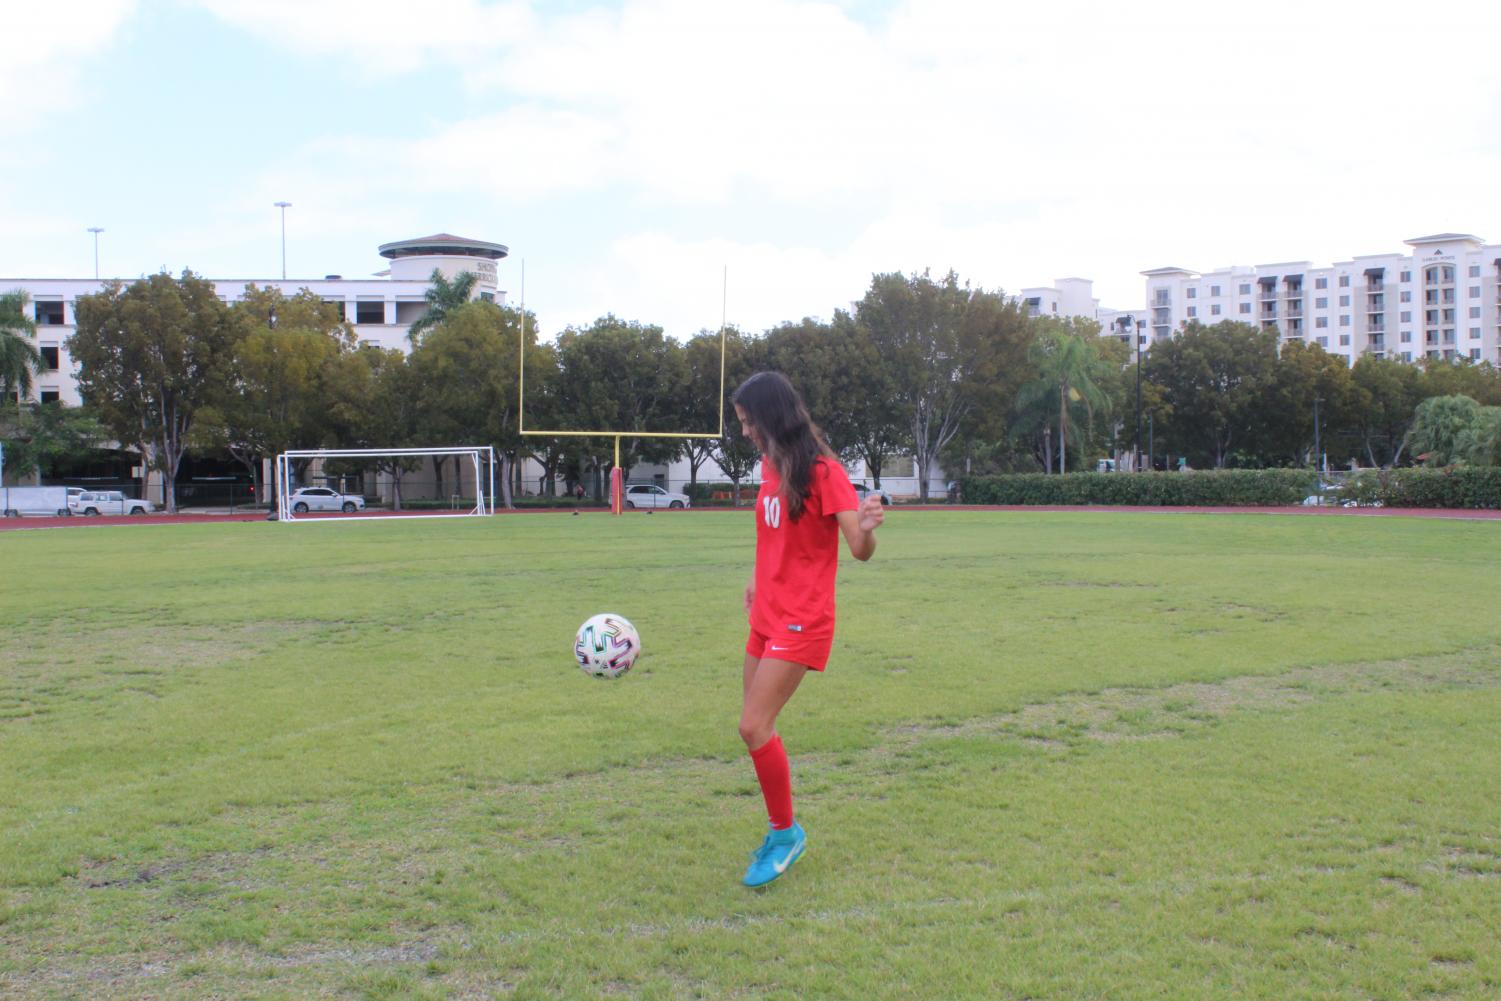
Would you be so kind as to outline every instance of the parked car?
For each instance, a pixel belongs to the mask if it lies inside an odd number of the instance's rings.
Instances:
[[[854,483],[853,485],[859,499],[863,502],[867,496],[872,495],[879,497],[883,505],[890,505],[893,501],[891,495],[884,488],[870,487],[862,483]]]
[[[687,495],[668,491],[659,486],[648,484],[631,484],[626,487],[625,496],[625,506],[629,508],[664,508],[683,509],[690,506],[690,500]]]
[[[151,502],[128,497],[120,491],[83,491],[68,497],[68,503],[72,513],[87,516],[118,515],[131,515],[136,516],[154,513],[156,509]]]
[[[312,511],[341,511],[345,513],[353,513],[366,508],[363,496],[340,493],[328,487],[304,487],[293,491],[289,498],[289,506],[294,513],[300,514]]]

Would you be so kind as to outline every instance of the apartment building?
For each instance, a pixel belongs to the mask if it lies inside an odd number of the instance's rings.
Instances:
[[[242,298],[248,285],[279,288],[289,297],[305,289],[340,308],[341,316],[351,324],[361,343],[384,348],[408,349],[407,330],[426,311],[426,296],[434,269],[451,280],[463,271],[478,275],[474,297],[504,303],[506,294],[498,288],[497,263],[509,253],[504,245],[441,234],[383,244],[377,251],[391,263],[368,278],[349,279],[329,274],[320,279],[211,279],[221,299],[230,304]],[[43,402],[80,403],[75,368],[66,345],[75,328],[74,304],[78,297],[100,291],[107,282],[96,279],[0,279],[0,292],[20,290],[29,295],[36,327],[36,344],[47,366],[34,382],[33,397]]]
[[[1363,354],[1409,361],[1425,358],[1464,359],[1501,364],[1501,246],[1468,234],[1443,233],[1406,240],[1411,252],[1357,256],[1322,268],[1305,261],[1228,268],[1204,273],[1173,267],[1145,271],[1149,341],[1169,337],[1191,319],[1210,325],[1228,319],[1276,330],[1281,340],[1314,343],[1352,363]]]
[[[1100,323],[1101,333],[1118,337],[1128,344],[1132,342],[1129,327],[1135,327],[1138,319],[1145,320],[1146,310],[1124,310],[1102,307],[1099,299],[1093,296],[1092,280],[1083,278],[1057,278],[1053,285],[1023,288],[1017,297],[1033,316],[1080,317]],[[1145,347],[1146,334],[1138,331],[1139,342]]]

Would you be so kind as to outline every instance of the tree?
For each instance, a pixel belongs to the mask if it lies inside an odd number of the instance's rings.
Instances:
[[[340,354],[329,362],[323,378],[323,398],[327,408],[326,423],[330,436],[329,445],[345,448],[397,449],[422,445],[416,438],[419,404],[414,374],[403,351],[364,346]],[[393,510],[403,509],[403,476],[421,467],[420,458],[388,456],[364,462],[362,466],[391,476]]]
[[[354,334],[341,320],[337,308],[305,289],[289,299],[279,288],[259,288],[247,285],[243,299],[230,308],[230,321],[235,325],[236,335],[230,360],[231,372],[200,423],[199,439],[223,447],[249,470],[258,484],[261,461],[292,448],[311,448],[329,444],[329,403],[324,386],[332,364],[341,353],[353,350]],[[277,489],[274,478],[269,490],[273,496]]]
[[[1075,328],[1067,321],[1046,320],[1028,355],[1037,371],[1037,377],[1023,386],[1016,397],[1018,406],[1024,409],[1040,404],[1044,400],[1051,400],[1057,412],[1059,473],[1066,472],[1066,450],[1070,429],[1070,413],[1082,409],[1087,427],[1096,412],[1108,412],[1110,402],[1097,384],[1108,374],[1108,367],[1102,364],[1096,345],[1084,336],[1071,332]]]
[[[1274,330],[1259,330],[1249,325],[1226,320],[1209,327],[1190,320],[1178,336],[1155,343],[1144,361],[1144,376],[1162,388],[1165,403],[1173,412],[1164,436],[1169,445],[1193,460],[1194,465],[1212,464],[1216,469],[1225,467],[1233,449],[1252,437],[1258,421],[1263,417],[1264,391],[1274,378],[1278,355],[1278,336]]]
[[[751,440],[740,434],[740,424],[729,397],[733,390],[752,374],[767,368],[768,362],[766,341],[760,339],[740,338],[736,353],[729,356],[727,366],[723,434],[711,442],[711,456],[733,486],[733,505],[740,506],[740,484],[750,476],[761,457],[760,451]]]
[[[875,275],[869,290],[856,306],[855,319],[869,333],[895,389],[893,397],[908,428],[921,500],[927,500],[930,474],[935,459],[960,430],[984,381],[973,373],[985,370],[984,359],[997,348],[997,329],[1015,325],[1022,314],[1019,304],[1000,295],[962,286],[952,270],[937,282],[927,273],[907,277],[896,273]]]
[[[1319,467],[1322,457],[1313,454],[1316,436],[1322,452],[1333,453],[1336,464],[1343,464],[1357,447],[1354,441],[1360,424],[1358,413],[1359,397],[1348,363],[1342,357],[1331,354],[1318,345],[1292,341],[1282,345],[1272,379],[1268,382],[1260,405],[1261,417],[1243,448],[1260,454],[1263,465],[1283,464],[1274,458],[1302,465],[1310,460]],[[1315,434],[1315,407],[1320,420],[1319,435]]]
[[[19,407],[32,388],[32,375],[44,370],[45,364],[41,353],[29,338],[34,337],[35,323],[27,313],[29,298],[26,292],[19,290],[0,294],[0,392],[7,396],[14,393]]]
[[[886,364],[869,331],[861,327],[850,313],[839,309],[828,323],[809,318],[770,330],[764,339],[768,367],[786,374],[796,385],[831,447],[846,461],[861,459],[875,486],[880,487],[884,461],[906,443],[909,427],[897,398],[897,385],[890,366]]]
[[[1426,398],[1416,409],[1414,423],[1409,434],[1411,450],[1428,466],[1447,466],[1461,459],[1461,441],[1471,447],[1474,437],[1472,429],[1480,417],[1482,408],[1474,399],[1461,395]]]
[[[1370,466],[1396,465],[1401,460],[1417,405],[1421,400],[1423,374],[1419,367],[1393,359],[1380,359],[1368,354],[1357,359],[1351,370],[1354,397],[1355,428]]]
[[[720,331],[701,331],[687,342],[682,348],[684,383],[678,394],[682,406],[681,429],[709,433],[722,430],[728,435],[736,420],[729,398],[737,386],[752,373],[747,364],[749,337],[730,326],[723,331],[723,351]],[[690,465],[689,494],[696,485],[699,469],[713,457],[723,441],[722,437],[685,439],[682,451]]]
[[[1481,407],[1470,427],[1461,432],[1456,441],[1456,450],[1459,460],[1467,465],[1484,466],[1501,466],[1501,407],[1490,406]]]
[[[99,293],[79,297],[76,303],[77,326],[67,345],[80,368],[79,391],[119,441],[139,447],[149,467],[161,472],[164,482],[164,503],[168,511],[176,512],[175,483],[181,459],[189,445],[200,413],[225,393],[238,332],[213,284],[185,270],[180,279],[161,273],[125,286],[113,281]]]
[[[500,481],[504,506],[512,507],[511,470],[522,444],[518,424],[519,388],[519,339],[524,321],[518,311],[479,300],[455,310],[422,338],[408,359],[417,393],[417,434],[432,442],[451,442],[455,444],[491,444],[501,458]],[[535,327],[529,321],[525,323],[528,347],[534,349]],[[434,465],[441,477],[441,465]]]
[[[563,429],[623,431],[621,464],[626,474],[638,461],[669,462],[682,450],[681,439],[630,437],[630,431],[669,433],[683,430],[681,390],[687,380],[682,348],[663,334],[662,328],[606,315],[585,329],[566,328],[557,339],[559,411]],[[596,468],[605,468],[613,455],[612,438],[584,438]]]
[[[44,477],[50,475],[56,466],[90,456],[108,440],[108,433],[86,408],[64,406],[60,403],[26,403],[15,413],[7,407],[0,415],[0,443],[3,447],[6,468],[36,470]]]
[[[435,267],[430,277],[431,284],[424,294],[428,309],[409,328],[407,336],[414,346],[418,344],[423,334],[445,322],[448,317],[470,302],[479,275],[467,271],[461,272],[451,282]]]

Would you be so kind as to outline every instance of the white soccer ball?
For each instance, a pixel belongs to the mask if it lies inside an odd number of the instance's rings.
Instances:
[[[634,626],[622,616],[614,613],[602,613],[589,618],[577,631],[574,652],[580,669],[591,677],[613,679],[625,674],[636,661],[641,649],[640,637]]]

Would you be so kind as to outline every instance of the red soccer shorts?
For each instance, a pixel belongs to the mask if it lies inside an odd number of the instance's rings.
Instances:
[[[767,658],[790,661],[820,672],[825,669],[832,647],[832,635],[818,637],[792,633],[779,637],[773,642],[767,636],[752,629],[746,644],[746,652],[757,659]]]

